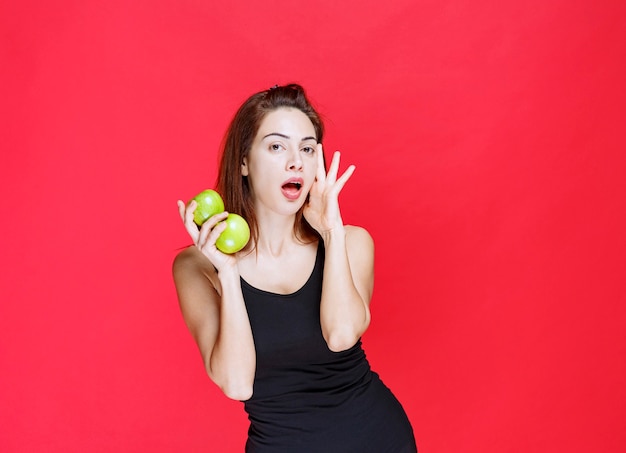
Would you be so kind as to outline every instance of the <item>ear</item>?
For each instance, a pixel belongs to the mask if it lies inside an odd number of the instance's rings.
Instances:
[[[247,159],[245,156],[241,165],[241,170],[242,176],[248,176],[248,172]]]

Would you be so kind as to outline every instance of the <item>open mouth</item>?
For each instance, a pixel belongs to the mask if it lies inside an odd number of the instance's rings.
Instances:
[[[290,182],[285,184],[281,187],[286,190],[295,190],[299,191],[301,189],[302,185],[301,183],[297,182]]]
[[[285,197],[291,200],[294,200],[299,198],[303,184],[301,180],[290,180],[281,186],[282,193]]]

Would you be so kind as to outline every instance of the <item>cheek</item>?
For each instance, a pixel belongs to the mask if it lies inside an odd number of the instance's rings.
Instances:
[[[264,192],[268,188],[276,184],[275,178],[276,177],[272,178],[272,174],[268,168],[260,168],[256,166],[249,167],[248,183],[251,189],[256,192]]]
[[[312,175],[314,178],[316,174],[318,167],[318,158],[316,157],[311,157],[311,159],[309,163],[306,167],[306,171],[308,175]]]

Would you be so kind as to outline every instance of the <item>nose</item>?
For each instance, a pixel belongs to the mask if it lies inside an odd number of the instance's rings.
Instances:
[[[288,169],[291,171],[301,171],[303,167],[303,165],[302,158],[300,153],[297,149],[291,153],[288,162]]]

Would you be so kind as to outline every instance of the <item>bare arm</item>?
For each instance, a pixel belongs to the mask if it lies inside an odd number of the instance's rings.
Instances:
[[[251,397],[256,364],[256,357],[250,324],[241,290],[239,274],[235,257],[225,256],[215,249],[214,244],[222,229],[220,226],[213,228],[221,218],[221,214],[211,219],[205,224],[197,237],[193,237],[196,245],[181,252],[173,262],[173,276],[183,317],[201,353],[207,373],[230,399],[245,400]],[[186,224],[190,219],[188,213],[181,213]],[[220,266],[219,273],[209,257]]]
[[[353,346],[368,328],[370,320],[370,314],[369,305],[373,289],[374,273],[374,247],[372,239],[367,231],[359,227],[345,226],[323,234],[326,253],[320,315],[322,330],[324,336],[330,349],[334,351],[340,351],[348,349]]]
[[[309,202],[304,209],[304,215],[309,224],[318,231],[324,242],[326,254],[320,313],[322,332],[329,348],[334,351],[340,351],[348,349],[354,345],[369,326],[370,318],[369,305],[373,288],[373,264],[374,250],[372,238],[367,231],[358,227],[344,226],[339,209],[338,195],[356,168],[352,165],[338,178],[340,158],[339,152],[335,152],[327,175],[324,170],[322,144],[317,147],[318,164],[315,182],[309,194]]]

